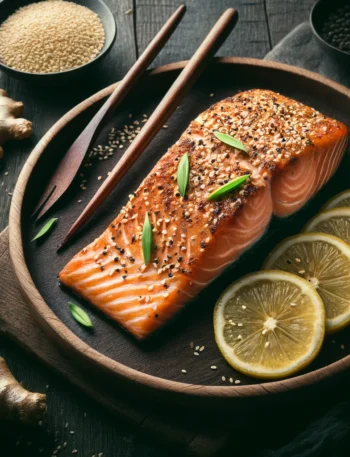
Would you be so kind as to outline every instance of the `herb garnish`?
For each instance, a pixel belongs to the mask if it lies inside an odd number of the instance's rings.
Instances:
[[[93,325],[90,318],[84,310],[75,304],[71,302],[68,303],[70,311],[75,320],[84,326],[89,327],[93,327]]]
[[[189,158],[187,153],[185,153],[182,157],[179,163],[177,173],[177,181],[181,196],[184,197],[186,192],[187,184],[188,186],[189,170]]]
[[[148,213],[146,213],[145,219],[143,227],[142,238],[142,245],[143,251],[144,261],[146,265],[149,263],[151,257],[152,243],[152,227],[149,218]]]
[[[246,153],[248,153],[248,151],[242,142],[241,142],[235,138],[228,134],[220,133],[222,132],[215,131],[214,134],[216,138],[217,138],[224,143],[237,149],[241,150]]]
[[[208,200],[215,200],[220,198],[231,192],[233,190],[241,186],[250,176],[250,174],[248,174],[236,178],[222,186],[213,192],[209,195]]]
[[[56,222],[59,219],[57,218],[52,218],[46,223],[32,240],[33,241],[34,241],[40,238],[50,231],[50,230]]]

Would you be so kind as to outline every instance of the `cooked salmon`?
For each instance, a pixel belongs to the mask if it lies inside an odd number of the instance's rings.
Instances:
[[[80,252],[66,265],[59,275],[61,283],[71,288],[117,322],[138,339],[144,339],[161,327],[214,278],[263,235],[273,214],[285,217],[302,207],[334,173],[346,148],[348,130],[342,123],[327,117],[309,107],[271,91],[257,89],[240,93],[214,105],[195,119],[179,139],[158,162],[103,234]],[[235,177],[250,174],[249,179],[239,188],[217,201],[208,200],[209,194]],[[179,162],[185,153],[189,155],[190,169],[189,181],[185,197],[180,196],[176,176]],[[142,247],[142,233],[146,212],[149,216],[153,231],[153,239],[151,261],[145,266]],[[215,138],[214,131],[230,134],[245,145],[247,153],[229,146]]]

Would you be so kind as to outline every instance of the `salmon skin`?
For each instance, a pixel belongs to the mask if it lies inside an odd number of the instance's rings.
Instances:
[[[144,339],[162,326],[227,266],[263,235],[273,214],[284,216],[294,213],[306,203],[334,173],[346,148],[348,131],[344,124],[323,115],[310,107],[270,91],[257,89],[243,92],[217,103],[196,118],[177,141],[158,162],[103,234],[80,252],[66,265],[59,275],[61,283],[69,287],[113,319],[138,339]],[[237,177],[250,173],[250,177],[242,186],[218,201],[209,201],[207,196],[219,187]],[[148,266],[144,264],[142,245],[142,229],[147,212],[153,229],[153,244],[151,260]],[[185,198],[180,195],[176,179],[178,164],[185,152],[189,155],[190,175]],[[215,130],[229,134],[245,144],[247,153],[222,143],[214,135]]]

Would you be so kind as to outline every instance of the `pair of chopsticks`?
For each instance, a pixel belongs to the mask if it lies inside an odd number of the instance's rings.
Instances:
[[[63,247],[84,224],[108,196],[137,159],[147,147],[155,136],[170,117],[180,102],[194,83],[233,29],[237,22],[238,16],[237,11],[231,8],[225,11],[177,78],[144,126],[102,185],[69,230],[59,248]],[[50,181],[34,213],[40,212],[38,218],[42,217],[62,195],[67,189],[74,178],[95,135],[104,119],[120,104],[137,80],[155,57],[174,31],[185,13],[185,6],[181,5],[158,33],[106,102],[73,144],[64,157]]]

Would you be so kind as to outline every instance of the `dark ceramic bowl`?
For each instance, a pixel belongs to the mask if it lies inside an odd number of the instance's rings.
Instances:
[[[331,13],[333,13],[335,10],[348,4],[350,0],[319,0],[313,7],[310,14],[310,21],[311,27],[316,38],[319,44],[325,52],[340,63],[348,65],[350,64],[350,54],[334,46],[326,41],[322,36],[322,29],[325,22]]]
[[[105,41],[103,49],[95,59],[85,65],[61,72],[49,73],[33,73],[17,70],[6,65],[0,62],[0,69],[13,77],[30,82],[46,85],[55,84],[65,84],[77,80],[95,68],[99,63],[109,52],[116,38],[116,23],[112,13],[105,3],[101,0],[68,0],[87,7],[96,13],[99,17],[104,27],[105,33]],[[19,8],[35,2],[37,0],[3,0],[0,4],[0,24],[2,23]]]

